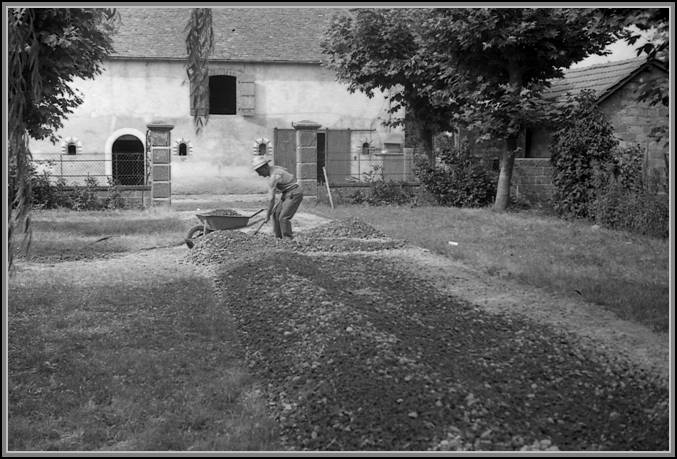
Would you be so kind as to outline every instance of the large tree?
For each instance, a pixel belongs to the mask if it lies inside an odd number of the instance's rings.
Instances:
[[[434,134],[452,127],[453,121],[450,115],[450,99],[446,98],[440,105],[429,95],[453,75],[430,74],[439,71],[432,57],[428,55],[421,37],[421,25],[430,11],[422,9],[354,9],[333,19],[320,46],[328,58],[327,66],[335,72],[339,81],[345,82],[351,92],[360,91],[372,98],[375,92],[382,92],[390,102],[389,111],[391,118],[384,123],[391,126],[404,124],[403,112],[413,121],[417,136],[421,139],[425,153],[432,158]],[[456,99],[456,106],[464,101]]]
[[[466,76],[459,87],[450,78],[448,86],[449,97],[454,97],[460,90],[471,103],[462,107],[461,118],[472,123],[477,130],[489,134],[492,138],[506,141],[500,160],[500,170],[494,209],[503,210],[507,207],[514,160],[518,145],[518,138],[525,124],[544,108],[539,92],[547,81],[562,76],[564,69],[592,54],[601,54],[608,45],[617,39],[614,34],[619,26],[604,20],[600,11],[595,9],[537,8],[487,8],[455,9],[433,9],[424,24],[429,49],[442,62]],[[478,82],[475,86],[466,83],[474,80]]]
[[[8,230],[9,266],[12,267],[17,231],[24,232],[23,242],[27,250],[30,243],[30,209],[32,200],[29,176],[31,154],[28,147],[29,138],[57,140],[56,131],[62,127],[63,121],[82,101],[80,95],[72,86],[74,78],[90,79],[102,72],[102,61],[112,50],[112,34],[117,16],[114,9],[94,8],[8,8],[8,122],[9,186],[8,201],[9,209]]]
[[[330,55],[330,65],[352,90],[358,89],[369,95],[374,89],[395,90],[402,106],[419,118],[420,125],[436,130],[450,123],[471,128],[483,139],[491,138],[505,141],[494,208],[503,211],[508,204],[510,183],[519,134],[526,123],[544,115],[545,105],[539,95],[548,80],[562,76],[562,70],[591,54],[602,53],[605,47],[616,39],[614,34],[620,26],[604,19],[599,10],[590,9],[534,8],[450,8],[439,9],[357,10],[333,23],[323,47]]]

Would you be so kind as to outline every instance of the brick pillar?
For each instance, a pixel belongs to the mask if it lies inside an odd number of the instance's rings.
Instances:
[[[147,125],[147,140],[151,161],[151,202],[153,206],[160,205],[171,205],[171,130],[175,126],[159,122],[154,122]]]
[[[315,122],[304,120],[292,124],[296,132],[296,178],[303,191],[304,196],[317,197],[317,131],[321,126]]]

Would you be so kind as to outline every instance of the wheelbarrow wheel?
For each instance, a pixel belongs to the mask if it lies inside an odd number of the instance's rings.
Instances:
[[[206,232],[205,231],[204,225],[198,225],[190,229],[185,239],[187,246],[192,249],[194,245],[193,240],[195,238],[200,237],[213,231],[207,227]]]

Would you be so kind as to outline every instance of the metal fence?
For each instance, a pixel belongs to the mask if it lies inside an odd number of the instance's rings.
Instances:
[[[331,153],[327,155],[324,165],[330,185],[339,187],[366,184],[375,180],[380,180],[411,183],[417,182],[414,172],[414,155],[412,149],[407,148],[401,152],[381,151],[370,148],[368,152],[358,151],[352,151],[348,159],[332,157]],[[323,172],[320,165],[318,172],[318,181],[325,183]]]
[[[52,183],[60,181],[69,186],[95,185],[102,186],[107,186],[111,184],[124,185],[147,185],[149,177],[149,168],[146,162],[144,153],[118,153],[113,155],[111,159],[104,159],[104,154],[97,154],[65,155],[61,154],[49,155],[41,155],[33,160],[33,165],[39,174],[46,173]]]

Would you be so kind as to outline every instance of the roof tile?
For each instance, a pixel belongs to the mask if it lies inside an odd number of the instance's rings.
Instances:
[[[640,57],[631,59],[595,65],[582,68],[564,70],[564,78],[556,79],[551,81],[551,87],[545,91],[544,96],[549,99],[563,100],[567,93],[576,94],[584,90],[594,90],[598,98],[619,83],[648,61],[645,57]]]
[[[218,8],[213,9],[214,51],[211,58],[238,61],[269,61],[320,62],[322,58],[319,41],[325,28],[333,14],[342,10],[331,8]],[[190,8],[119,8],[121,23],[114,37],[114,57],[127,58],[149,58],[182,59],[186,57],[186,28],[190,15]]]

